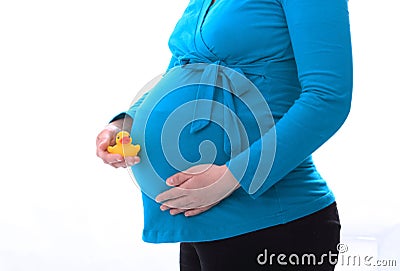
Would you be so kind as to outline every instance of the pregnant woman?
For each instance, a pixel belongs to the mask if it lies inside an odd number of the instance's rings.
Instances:
[[[162,78],[127,111],[116,116],[97,137],[97,155],[106,163],[114,167],[131,167],[134,175],[142,190],[144,213],[143,241],[154,243],[180,242],[180,267],[182,271],[195,270],[210,271],[233,270],[335,270],[340,232],[340,224],[334,195],[313,164],[312,153],[324,143],[341,127],[350,110],[352,87],[352,57],[347,0],[191,0],[170,37],[169,44],[172,54],[171,62]],[[130,131],[135,143],[141,145],[140,157],[125,157],[107,152],[107,146],[112,144],[116,133],[122,129]]]

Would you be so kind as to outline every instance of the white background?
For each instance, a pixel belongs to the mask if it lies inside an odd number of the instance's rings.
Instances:
[[[167,42],[170,33],[187,4],[187,0],[170,1],[154,0],[132,1],[77,0],[61,1],[0,1],[0,142],[1,146],[0,195],[0,271],[95,270],[178,270],[178,244],[151,245],[141,241],[142,213],[140,193],[125,170],[117,170],[103,164],[95,155],[95,137],[112,116],[127,109],[136,92],[148,81],[164,71],[170,58]],[[354,56],[354,98],[352,112],[342,129],[315,154],[316,164],[336,194],[343,226],[343,239],[349,246],[349,253],[364,255],[368,252],[384,259],[396,259],[399,267],[400,218],[398,208],[400,204],[398,185],[399,151],[399,86],[400,40],[396,38],[400,24],[397,0],[349,0]],[[349,270],[379,270],[353,267]],[[380,270],[400,270],[394,267]],[[339,269],[347,270],[343,265]]]

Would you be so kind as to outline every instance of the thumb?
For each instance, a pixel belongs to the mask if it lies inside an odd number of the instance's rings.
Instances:
[[[177,173],[168,178],[167,177],[166,183],[167,185],[172,186],[178,186],[185,182],[193,176],[182,172],[178,172],[180,173]]]
[[[110,144],[111,141],[110,138],[106,137],[104,137],[100,139],[98,143],[98,147],[101,149],[107,149],[107,148]]]
[[[98,149],[105,150],[106,150],[108,146],[112,144],[112,136],[108,133],[103,133],[98,136],[97,145]]]

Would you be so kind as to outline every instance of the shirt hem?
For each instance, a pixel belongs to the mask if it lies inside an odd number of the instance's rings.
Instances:
[[[335,202],[335,197],[331,191],[322,197],[315,200],[295,209],[288,209],[272,216],[268,216],[246,223],[241,224],[234,227],[221,227],[217,230],[209,231],[200,230],[198,229],[194,231],[192,230],[168,231],[159,231],[144,229],[142,235],[142,240],[147,243],[166,243],[189,242],[200,242],[220,240],[248,233],[254,231],[282,224],[284,224],[303,217],[318,211],[326,207]]]

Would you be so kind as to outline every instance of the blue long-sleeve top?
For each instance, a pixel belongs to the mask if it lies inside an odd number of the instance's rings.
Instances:
[[[187,218],[182,215],[172,216],[159,210],[159,206],[147,192],[143,194],[145,220],[143,239],[148,242],[200,241],[220,239],[287,222],[324,208],[335,200],[334,195],[316,169],[312,161],[311,154],[334,134],[344,122],[350,110],[352,87],[352,57],[347,0],[218,0],[213,5],[210,0],[191,0],[170,37],[169,46],[173,55],[167,71],[159,85],[146,94],[126,113],[135,119],[133,132],[139,142],[146,146],[146,141],[154,144],[155,135],[138,135],[140,130],[146,127],[138,114],[149,111],[149,106],[160,100],[156,93],[159,89],[168,85],[168,80],[176,80],[175,69],[189,63],[214,63],[238,70],[256,86],[268,104],[275,124],[264,133],[251,137],[249,146],[230,156],[225,154],[215,162],[227,164],[232,173],[240,182],[241,188],[212,209],[198,216]],[[159,152],[150,148],[141,153],[144,160],[158,159],[159,168],[157,174],[164,179],[175,172],[171,169],[162,170],[163,163]],[[132,168],[138,183],[149,182],[149,171],[145,169],[152,161],[142,163]],[[167,107],[171,107],[169,112],[184,102],[173,95],[159,104],[164,114]],[[234,97],[234,104],[228,107],[240,113],[245,107]],[[226,105],[226,98],[213,93],[210,97]],[[149,120],[162,123],[166,120],[159,116]],[[197,89],[197,95],[207,95]],[[259,166],[260,156],[264,159]],[[191,96],[189,100],[199,96]],[[274,150],[271,156],[272,145]]]

